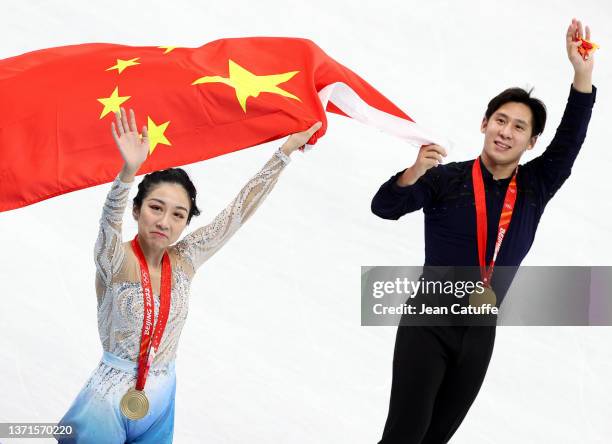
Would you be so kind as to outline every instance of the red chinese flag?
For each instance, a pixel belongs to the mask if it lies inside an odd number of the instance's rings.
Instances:
[[[446,142],[423,131],[402,111],[356,74],[331,58],[308,39],[259,37],[216,40],[198,48],[144,47],[94,43],[39,50],[0,61],[0,211],[18,208],[64,193],[112,181],[122,166],[122,160],[111,136],[110,124],[120,106],[134,109],[140,126],[147,124],[151,141],[150,154],[139,173],[192,163],[280,138],[305,129],[320,120],[324,124],[310,142],[314,144],[327,128],[325,110],[348,116],[404,138],[414,145]]]

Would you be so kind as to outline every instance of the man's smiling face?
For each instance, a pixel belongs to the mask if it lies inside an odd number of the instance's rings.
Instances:
[[[481,126],[481,131],[485,136],[483,152],[490,160],[499,165],[506,165],[518,162],[523,153],[527,150],[533,148],[538,136],[532,136],[533,129],[532,124],[533,119],[531,110],[528,106],[522,103],[514,102],[508,102],[501,106],[493,113],[489,119],[483,118]]]

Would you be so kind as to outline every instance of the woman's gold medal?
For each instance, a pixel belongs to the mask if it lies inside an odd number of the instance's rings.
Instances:
[[[123,396],[120,402],[120,408],[122,413],[128,418],[134,420],[142,419],[147,413],[149,409],[149,403],[148,399],[143,391],[136,390],[135,388],[130,388]]]

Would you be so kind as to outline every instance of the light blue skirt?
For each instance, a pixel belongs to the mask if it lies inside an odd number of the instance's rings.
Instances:
[[[129,388],[135,387],[137,366],[134,362],[120,358],[105,351],[101,361],[77,396],[68,411],[58,424],[72,427],[73,434],[70,438],[56,436],[59,443],[101,444],[130,443],[153,443],[158,444],[171,443],[173,438],[174,414],[174,404],[176,385],[176,378],[174,361],[163,367],[152,367],[149,372],[144,390],[149,401],[149,410],[146,416],[139,420],[130,420],[120,412],[120,400]]]

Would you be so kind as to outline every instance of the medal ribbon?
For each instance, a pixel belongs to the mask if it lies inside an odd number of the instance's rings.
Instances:
[[[136,390],[142,391],[145,385],[147,376],[154,356],[159,346],[165,328],[169,313],[171,294],[171,265],[168,253],[164,252],[162,260],[160,302],[157,324],[155,322],[153,294],[149,271],[147,263],[141,248],[137,240],[138,235],[131,241],[131,245],[140,263],[141,275],[141,283],[143,291],[144,304],[143,315],[143,325],[141,335],[140,349],[138,359],[138,366]],[[155,331],[152,331],[155,324]]]
[[[490,287],[490,283],[496,258],[509,226],[515,205],[517,193],[516,179],[518,168],[514,172],[506,192],[498,227],[498,234],[492,259],[488,268],[486,264],[487,228],[487,217],[486,200],[484,184],[479,158],[473,162],[472,174],[475,202],[477,222],[477,232],[478,254],[481,277],[485,285]]]

